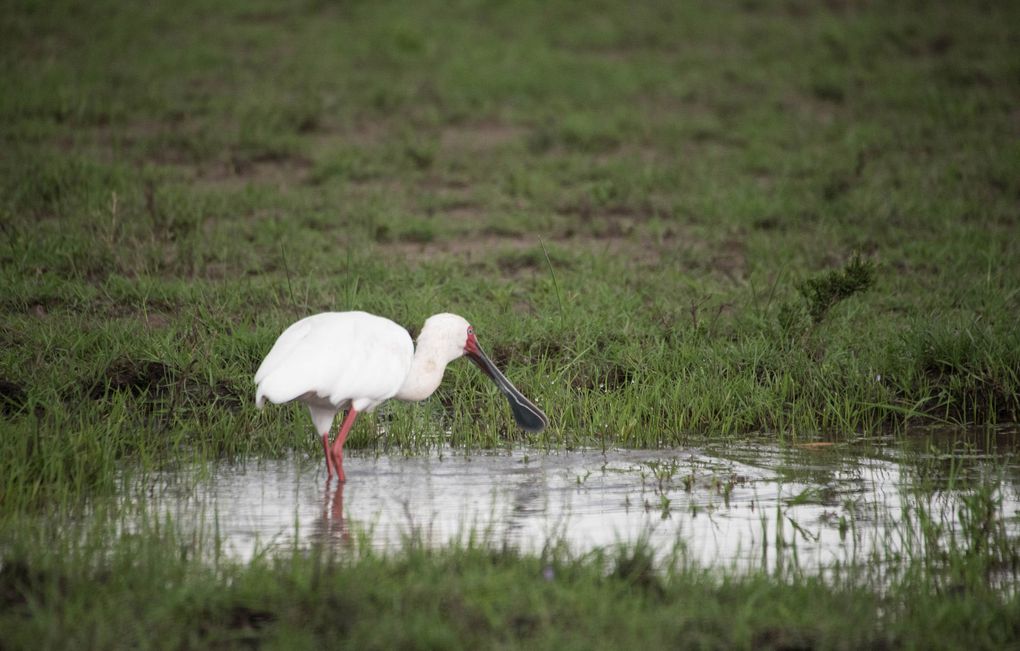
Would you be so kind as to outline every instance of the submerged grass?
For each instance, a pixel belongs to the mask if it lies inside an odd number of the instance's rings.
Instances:
[[[472,648],[494,646],[541,648],[594,644],[599,647],[824,648],[1005,648],[1018,642],[1016,577],[1019,570],[1015,548],[1001,527],[1002,509],[994,490],[979,488],[961,503],[961,535],[944,548],[943,514],[937,509],[916,511],[921,522],[907,522],[904,530],[918,535],[876,552],[868,565],[835,566],[823,574],[805,574],[792,564],[761,572],[700,569],[685,561],[682,547],[664,559],[644,541],[579,556],[552,540],[541,554],[525,554],[469,536],[443,549],[432,549],[412,532],[398,551],[382,555],[356,535],[346,547],[323,547],[258,554],[247,564],[221,556],[216,540],[204,540],[158,515],[123,535],[124,513],[98,513],[85,525],[53,517],[46,526],[26,529],[8,544],[0,571],[0,638],[11,648],[103,648],[258,647],[315,648],[352,645],[362,648]],[[1008,563],[989,549],[1012,544]]]
[[[949,440],[946,446],[903,455],[898,506],[887,504],[882,491],[842,490],[843,507],[824,494],[834,469],[817,448],[794,448],[776,470],[790,482],[816,486],[777,504],[771,525],[763,515],[761,537],[744,562],[708,569],[690,560],[684,539],[664,553],[646,539],[580,554],[568,539],[549,538],[540,552],[522,552],[485,529],[469,531],[437,549],[428,528],[410,523],[402,546],[382,552],[358,523],[331,520],[326,511],[312,536],[257,547],[247,563],[227,554],[213,523],[165,512],[145,482],[111,501],[92,499],[86,509],[52,503],[47,513],[28,512],[5,517],[0,579],[0,639],[10,648],[328,647],[332,646],[441,648],[598,646],[602,647],[825,648],[1008,648],[1020,641],[1016,619],[1020,558],[1015,517],[1016,489],[988,450],[967,449]],[[842,513],[846,558],[818,568],[799,564],[797,547],[820,523],[797,521],[796,506],[807,503],[828,504],[826,518]],[[648,465],[653,492],[663,497],[681,485],[692,491],[693,468],[674,459]],[[709,469],[703,469],[694,490],[726,493]],[[996,445],[969,438],[962,445]]]

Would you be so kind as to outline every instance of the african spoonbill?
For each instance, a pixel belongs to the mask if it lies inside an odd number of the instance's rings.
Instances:
[[[517,424],[526,431],[539,432],[549,423],[546,415],[515,388],[480,348],[472,327],[463,317],[446,313],[433,315],[427,319],[419,335],[416,350],[408,331],[391,320],[363,312],[326,312],[307,317],[294,323],[281,334],[255,374],[257,407],[262,408],[266,400],[278,404],[299,400],[307,405],[317,433],[321,435],[329,477],[336,473],[340,482],[346,481],[342,465],[344,443],[358,413],[371,411],[390,398],[408,401],[423,401],[438,388],[448,363],[466,354],[490,378],[507,397]],[[342,408],[348,411],[332,444],[329,435],[333,419]]]

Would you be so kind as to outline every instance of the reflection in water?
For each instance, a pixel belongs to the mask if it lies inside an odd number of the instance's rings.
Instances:
[[[322,509],[321,516],[315,522],[309,536],[310,541],[319,544],[349,544],[351,540],[351,534],[344,515],[344,483],[332,481],[327,477],[322,490]]]
[[[323,470],[315,460],[294,459],[215,467],[206,476],[166,473],[141,479],[122,501],[141,503],[171,517],[181,526],[216,532],[226,553],[245,559],[265,548],[324,544],[339,548],[363,543],[382,550],[400,548],[409,536],[426,545],[473,541],[537,551],[559,541],[579,552],[645,538],[662,553],[678,550],[704,565],[783,567],[784,562],[810,568],[864,559],[875,549],[893,550],[909,544],[918,524],[911,518],[919,506],[954,528],[962,490],[979,480],[998,482],[1005,521],[1017,528],[1017,460],[1014,453],[955,447],[948,452],[930,447],[912,451],[883,440],[857,444],[790,446],[708,443],[699,449],[544,452],[529,450],[466,453],[447,450],[427,456],[368,456],[352,450],[347,456],[348,483],[340,486],[326,482]]]

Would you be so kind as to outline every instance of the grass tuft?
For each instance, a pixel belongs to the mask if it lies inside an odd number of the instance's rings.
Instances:
[[[841,269],[829,271],[805,281],[798,286],[798,291],[807,303],[807,310],[814,324],[820,323],[834,306],[856,294],[864,292],[871,288],[875,281],[873,263],[862,259],[859,254],[855,254]]]

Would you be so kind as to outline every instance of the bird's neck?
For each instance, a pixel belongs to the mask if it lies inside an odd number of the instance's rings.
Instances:
[[[435,347],[425,345],[420,342],[415,352],[410,370],[403,384],[395,397],[400,400],[409,401],[420,401],[429,397],[438,387],[442,380],[445,369],[448,362]]]

